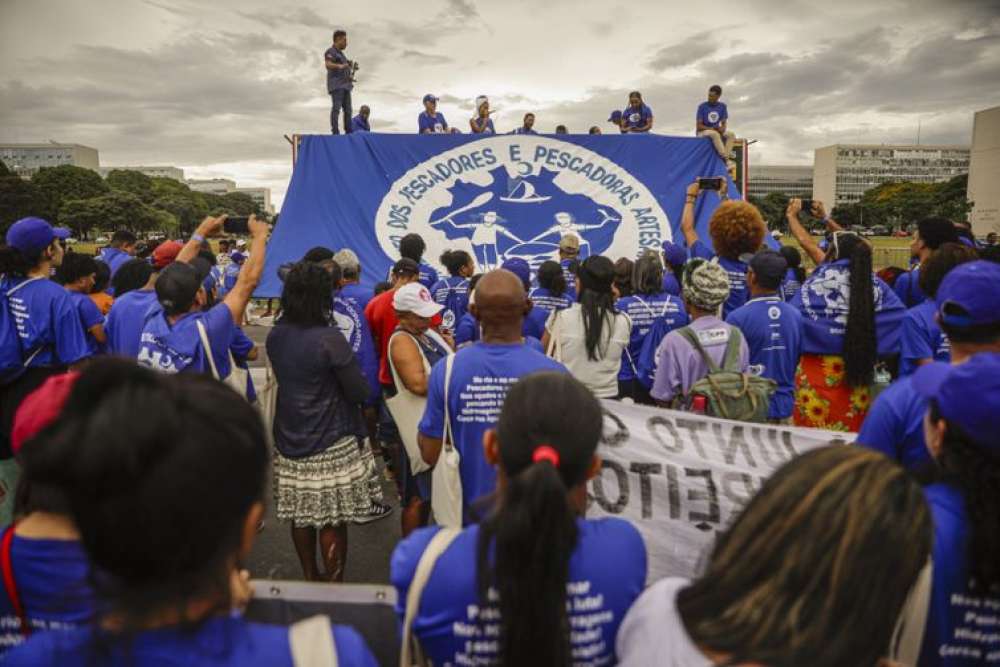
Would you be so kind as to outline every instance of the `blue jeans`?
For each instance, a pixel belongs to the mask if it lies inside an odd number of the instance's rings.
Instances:
[[[330,92],[332,104],[330,115],[331,134],[339,134],[338,123],[338,116],[341,110],[343,110],[344,129],[345,134],[351,132],[352,105],[351,98],[351,90],[339,89]]]

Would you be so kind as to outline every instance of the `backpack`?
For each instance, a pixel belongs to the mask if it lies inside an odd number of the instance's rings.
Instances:
[[[10,296],[29,283],[43,278],[38,277],[26,279],[10,288],[7,281],[0,277],[0,284],[4,285],[0,292],[0,385],[11,383],[22,375],[31,362],[45,346],[41,346],[26,358],[22,346],[22,340],[18,330],[17,321],[10,309],[9,300]]]
[[[720,368],[702,346],[695,331],[688,326],[678,330],[679,334],[701,354],[709,369],[708,375],[694,383],[685,397],[681,401],[683,409],[690,409],[694,398],[699,395],[706,399],[705,415],[715,417],[746,422],[767,423],[770,400],[777,386],[773,380],[741,372],[738,368],[742,333],[734,327],[730,327],[730,336]]]
[[[656,319],[644,338],[638,357],[635,361],[635,368],[636,379],[647,391],[651,389],[653,385],[657,363],[657,351],[663,339],[672,329],[665,317],[661,316]]]

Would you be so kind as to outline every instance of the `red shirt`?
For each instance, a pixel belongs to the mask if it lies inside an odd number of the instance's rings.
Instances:
[[[394,290],[387,290],[372,299],[365,308],[364,314],[369,324],[379,356],[379,382],[384,385],[392,385],[392,380],[387,361],[387,355],[388,343],[391,335],[398,325],[398,319],[393,304]]]

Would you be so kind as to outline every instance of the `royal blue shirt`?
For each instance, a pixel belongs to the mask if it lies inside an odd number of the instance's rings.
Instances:
[[[481,334],[479,324],[471,312],[466,312],[455,327],[454,335],[456,346],[461,346],[479,341]],[[548,319],[549,311],[535,305],[523,321],[522,328],[522,335],[527,339],[541,339],[545,331],[545,323]]]
[[[703,126],[711,128],[719,128],[723,122],[727,121],[728,117],[728,113],[726,104],[722,102],[711,103],[706,100],[698,106],[696,118]]]
[[[436,111],[434,115],[428,114],[425,110],[418,115],[418,132],[423,133],[428,130],[434,133],[443,133],[448,131],[448,125],[446,120],[442,113]]]
[[[226,304],[220,303],[207,311],[188,313],[171,325],[161,309],[148,319],[141,334],[139,350],[137,357],[139,364],[165,373],[198,372],[211,375],[212,369],[202,342],[197,324],[201,322],[205,328],[218,374],[221,379],[227,378],[231,370],[228,352],[232,341],[235,324],[231,312]]]
[[[487,118],[485,125],[481,131],[472,130],[474,133],[491,134],[496,134],[494,124],[492,118]],[[476,127],[481,126],[479,117],[471,119]]]
[[[547,288],[541,287],[536,287],[529,293],[529,297],[535,307],[543,309],[549,313],[568,308],[573,302],[565,292],[558,296],[553,295],[552,291]]]
[[[96,325],[103,324],[105,319],[100,310],[94,302],[88,295],[76,292],[70,292],[70,296],[76,307],[78,312],[81,324],[84,330],[88,352],[88,356],[93,356],[103,351],[103,346],[94,337],[89,330]]]
[[[732,311],[741,306],[748,300],[749,296],[746,279],[748,265],[743,262],[722,257],[718,257],[718,264],[726,270],[730,284],[730,294],[723,306],[723,318],[727,317]],[[716,259],[716,254],[703,242],[699,238],[689,249],[689,255],[692,259],[696,257],[708,260]]]
[[[532,128],[526,128],[522,126],[512,131],[511,134],[526,135],[537,135],[538,133]]]
[[[439,278],[438,272],[433,267],[428,264],[421,262],[419,265],[419,271],[418,282],[426,287],[430,290],[438,282]],[[392,275],[391,266],[387,278],[391,283]]]
[[[899,275],[893,287],[893,290],[906,307],[910,308],[917,305],[926,300],[926,296],[922,291],[919,285],[920,266],[917,266],[908,272]]]
[[[6,664],[12,667],[114,667],[183,665],[187,667],[234,667],[248,665],[266,665],[270,667],[293,667],[288,627],[248,622],[239,617],[217,616],[205,621],[193,630],[186,627],[172,627],[142,632],[127,639],[112,641],[105,636],[98,640],[94,627],[90,626],[67,631],[43,633],[33,636],[25,645],[9,654]],[[378,664],[362,638],[353,628],[333,624],[332,633],[339,664],[345,667],[374,667]],[[105,651],[95,655],[89,649],[99,646],[102,650],[109,645],[110,656]]]
[[[663,291],[678,297],[681,295],[681,287],[675,275],[671,269],[664,270],[662,286]]]
[[[646,548],[636,528],[624,520],[613,518],[587,520],[577,519],[579,538],[569,561],[569,578],[567,582],[567,603],[571,632],[572,661],[574,665],[610,665],[616,662],[615,649],[617,633],[625,614],[644,588],[647,571]],[[478,525],[466,527],[439,558],[426,585],[412,629],[426,653],[434,665],[454,665],[497,664],[498,611],[494,606],[489,614],[480,612],[477,560]],[[398,544],[391,558],[391,580],[397,591],[397,613],[403,618],[407,596],[420,558],[439,527],[420,528]],[[536,538],[544,544],[546,536],[539,534]]]
[[[630,106],[626,107],[622,113],[622,117],[623,127],[631,129],[645,126],[648,121],[652,118],[653,114],[652,109],[643,102],[637,109]],[[644,132],[649,130],[640,130]]]
[[[359,310],[363,312],[365,308],[374,296],[372,289],[364,287],[358,283],[349,283],[340,288],[338,295],[339,297],[354,302]]]
[[[351,123],[353,133],[354,132],[370,132],[370,124],[368,120],[359,114],[352,118]]]
[[[17,592],[33,633],[74,627],[88,622],[94,614],[96,603],[88,580],[89,563],[81,544],[75,540],[39,539],[21,537],[15,534],[11,544],[11,562]],[[0,658],[13,647],[22,643],[24,639],[19,629],[19,622],[4,588],[0,590]]]
[[[118,248],[108,247],[101,250],[97,259],[108,265],[112,278],[119,268],[125,263],[133,258],[133,256]]]
[[[29,368],[69,365],[87,357],[91,354],[75,301],[66,289],[48,279],[5,278],[0,283],[0,289],[7,291],[28,280],[25,284],[7,297],[8,306],[20,338],[22,355]]]
[[[356,302],[343,296],[343,289],[339,294],[334,297],[332,313],[334,321],[347,340],[358,361],[360,368],[368,383],[370,393],[365,405],[374,405],[379,399],[381,392],[380,384],[378,379],[379,365],[379,360],[369,323],[365,317],[363,308],[358,306]]]
[[[750,373],[774,380],[778,386],[771,398],[768,417],[772,419],[785,419],[791,416],[794,408],[795,376],[802,348],[802,317],[797,309],[782,301],[782,296],[776,295],[755,298],[730,313],[726,322],[740,329],[748,345],[749,353]]]
[[[910,377],[904,377],[893,383],[878,395],[863,422],[856,443],[881,452],[910,470],[917,470],[932,461],[926,446],[923,431],[923,421],[927,408],[927,401],[914,390]]]
[[[141,334],[146,322],[150,317],[161,309],[154,290],[133,290],[115,300],[105,320],[105,331],[109,353],[134,359],[138,356]]]
[[[435,302],[444,307],[441,312],[442,320],[442,327],[451,331],[455,329],[458,323],[465,314],[468,308],[469,290],[469,279],[459,276],[449,276],[438,281],[430,288],[430,292]]]
[[[970,556],[971,526],[965,500],[960,489],[947,484],[932,484],[924,490],[934,523],[933,572],[930,603],[919,662],[919,667],[971,667],[996,663],[1000,657],[1000,634],[996,630],[1000,596],[972,592],[970,585]]]
[[[640,353],[645,339],[656,320],[664,319],[668,324],[668,331],[684,326],[688,323],[688,317],[682,301],[664,291],[653,295],[634,295],[623,297],[615,303],[616,310],[628,314],[632,324],[629,343],[622,355],[622,362],[618,378],[620,382],[636,379]]]
[[[781,286],[781,292],[785,301],[791,301],[801,288],[802,284],[798,279],[797,272],[793,269],[788,269],[788,270]]]
[[[483,434],[495,426],[507,391],[520,378],[531,373],[548,370],[567,371],[563,365],[522,343],[510,344],[488,344],[480,342],[457,351],[454,357],[451,380],[448,389],[448,409],[455,446],[461,456],[460,471],[463,493],[463,508],[467,509],[476,499],[493,492],[496,486],[495,468],[486,462],[482,448]],[[418,431],[428,437],[442,439],[444,431],[444,390],[446,364],[440,361],[432,369],[428,384],[428,397],[425,410]]]
[[[950,362],[951,356],[950,342],[935,320],[937,307],[933,300],[926,300],[908,309],[902,324],[901,335],[900,375],[911,375],[918,367],[917,362],[922,359],[929,359],[936,361]]]

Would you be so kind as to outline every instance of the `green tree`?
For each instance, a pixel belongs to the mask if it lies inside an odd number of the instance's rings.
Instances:
[[[208,214],[208,210],[203,201],[197,198],[180,194],[165,194],[154,200],[152,206],[157,209],[168,213],[172,215],[180,232],[185,235],[192,233],[202,219]]]
[[[151,202],[154,198],[152,178],[138,171],[126,170],[113,170],[106,176],[106,182],[109,188],[113,190],[130,193],[135,195],[143,201],[147,203]]]
[[[245,216],[261,212],[259,208],[251,196],[245,193],[235,192],[231,192],[221,196],[226,208],[233,214]]]
[[[756,206],[761,213],[770,230],[785,232],[787,231],[787,221],[785,215],[789,200],[788,196],[782,193],[776,193],[772,192],[767,194],[764,198],[748,197],[748,202]]]
[[[14,222],[24,217],[31,216],[37,216],[52,220],[52,216],[46,199],[31,182],[27,181],[8,171],[5,175],[0,175],[0,233],[5,233],[8,227]]]
[[[84,168],[71,165],[61,165],[56,167],[43,167],[32,177],[31,182],[38,190],[46,201],[49,214],[54,215],[59,212],[63,203],[70,200],[81,200],[102,196],[110,190],[107,185],[97,172]]]
[[[119,191],[113,191],[101,196],[83,200],[68,200],[60,210],[59,222],[75,229],[90,230],[94,229],[111,230],[125,229],[135,232],[157,230],[164,226],[176,226],[176,219],[168,212],[158,210],[142,202],[140,198],[133,194]]]
[[[937,184],[935,202],[935,214],[956,221],[967,222],[974,203],[967,199],[968,179],[968,173],[954,177],[945,183]]]

